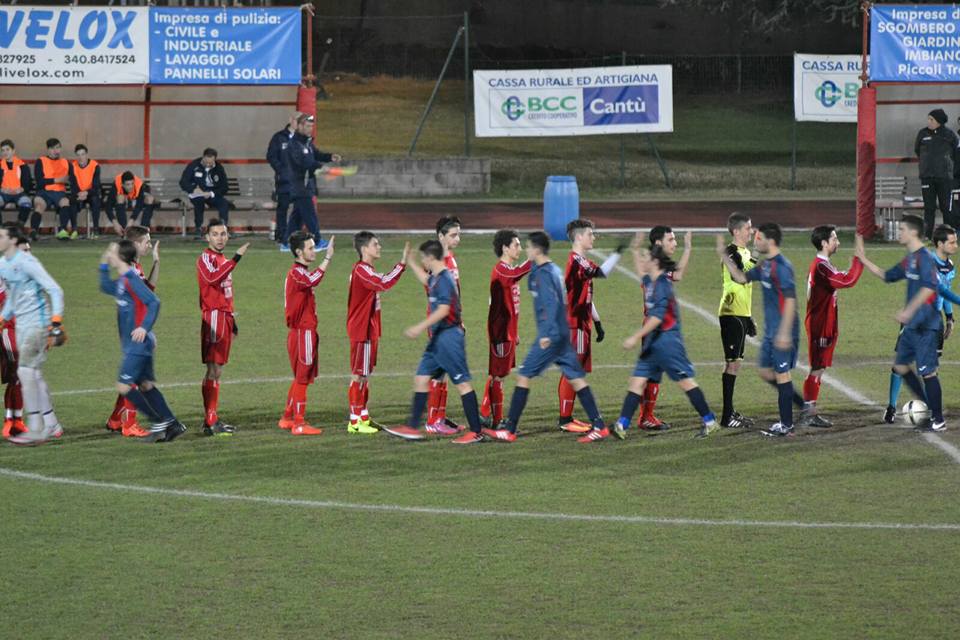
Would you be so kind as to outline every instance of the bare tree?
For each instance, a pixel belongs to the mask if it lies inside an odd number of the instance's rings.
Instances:
[[[745,31],[767,34],[788,28],[797,20],[807,19],[814,16],[820,16],[819,21],[826,22],[838,21],[854,28],[859,22],[861,0],[660,0],[661,7],[675,7],[722,15]]]

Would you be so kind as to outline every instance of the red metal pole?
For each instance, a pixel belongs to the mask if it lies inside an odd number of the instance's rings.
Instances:
[[[151,88],[148,84],[145,89],[143,128],[144,128],[143,137],[144,153],[143,151],[144,171],[144,177],[149,178],[151,173],[150,150],[150,143],[151,137],[150,133],[151,123]]]

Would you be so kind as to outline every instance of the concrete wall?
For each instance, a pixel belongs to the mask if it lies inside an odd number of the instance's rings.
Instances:
[[[371,159],[358,161],[359,172],[354,176],[337,178],[330,181],[322,179],[319,184],[320,198],[332,198],[358,196],[393,197],[433,197],[472,194],[484,194],[490,191],[490,179],[491,164],[489,159],[459,158],[441,159]]]

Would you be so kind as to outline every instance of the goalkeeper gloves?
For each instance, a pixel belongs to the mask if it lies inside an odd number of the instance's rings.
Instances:
[[[599,343],[603,342],[605,335],[602,325],[601,321],[595,319],[594,326],[596,330],[596,342]]]

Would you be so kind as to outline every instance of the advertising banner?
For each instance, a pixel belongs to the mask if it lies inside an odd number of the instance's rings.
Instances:
[[[862,61],[860,55],[825,55],[796,53],[794,57],[794,90],[795,120],[800,121],[844,122],[857,123],[857,98],[861,83],[860,77]]]
[[[77,7],[54,8],[11,5],[0,8],[0,84],[299,84],[301,79],[301,29],[299,8],[255,9],[136,8],[118,7],[81,8]]]
[[[148,79],[148,8],[107,7],[89,8],[74,7],[62,8],[14,6],[0,7],[0,84],[145,84]]]
[[[474,72],[475,129],[477,137],[562,136],[662,132],[673,131],[672,70],[671,65],[651,65],[550,70],[522,70],[504,71],[478,70]]]
[[[156,84],[299,84],[301,77],[300,12],[298,8],[272,9],[211,9],[151,8],[150,13],[150,82]]]
[[[885,5],[873,4],[870,16],[870,81],[925,82],[960,82],[960,5]]]

